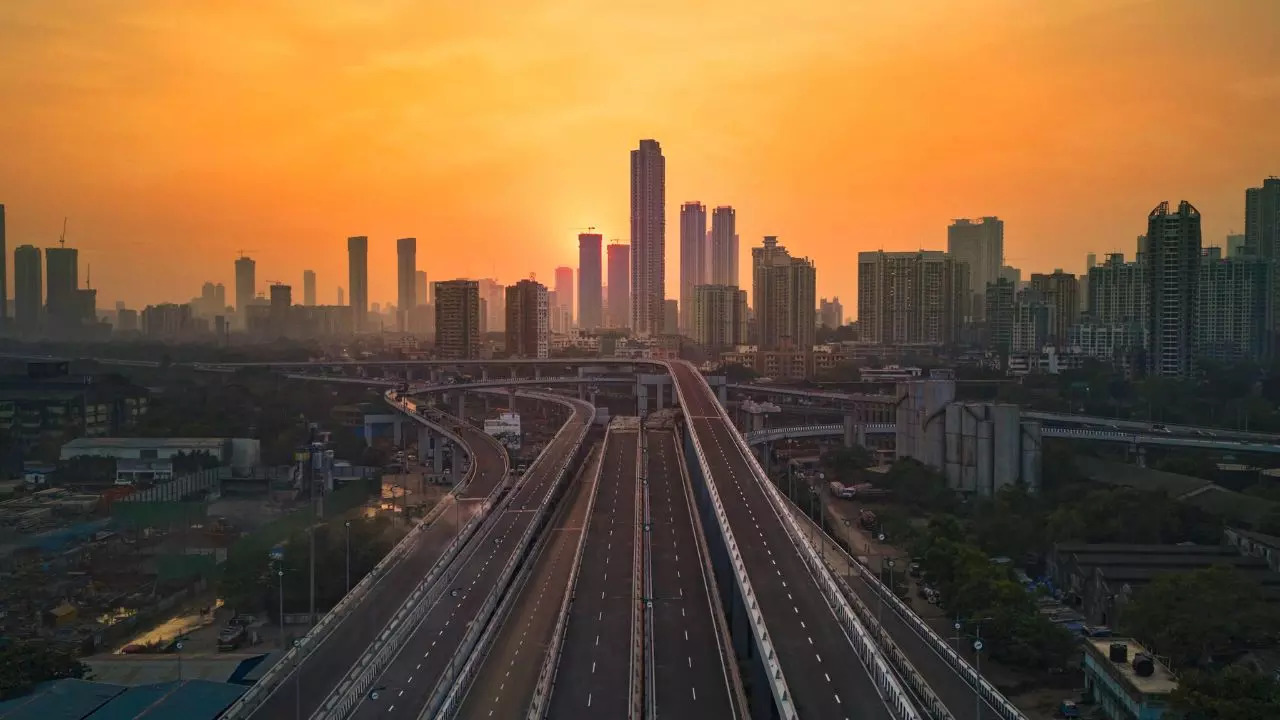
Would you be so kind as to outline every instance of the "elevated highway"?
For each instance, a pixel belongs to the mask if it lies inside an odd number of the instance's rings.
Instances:
[[[571,460],[576,457],[594,413],[588,404],[572,401],[574,412],[519,484],[446,571],[441,581],[448,592],[439,592],[386,667],[369,680],[372,687],[381,689],[354,702],[354,718],[396,717],[417,718],[420,713],[433,712],[444,697],[496,603],[535,534],[547,518],[547,511]]]
[[[388,624],[441,559],[444,552],[459,539],[458,532],[482,512],[500,491],[507,476],[507,456],[505,450],[491,438],[465,421],[442,415],[438,424],[419,417],[419,421],[460,440],[473,459],[468,475],[438,510],[409,535],[387,560],[391,563],[380,577],[372,577],[367,589],[356,587],[352,591],[365,593],[351,608],[328,619],[334,627],[321,637],[308,638],[305,644],[293,650],[295,657],[281,660],[275,675],[260,682],[225,716],[232,718],[248,717],[269,720],[300,712],[308,716],[320,709],[325,693],[300,693],[281,690],[292,685],[329,688],[336,686],[349,672],[357,657],[384,632]]]

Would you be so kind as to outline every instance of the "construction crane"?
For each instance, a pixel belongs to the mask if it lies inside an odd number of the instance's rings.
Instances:
[[[594,226],[588,226],[586,227],[571,228],[571,230],[580,231],[584,230],[590,232],[594,232],[597,228]]]
[[[246,257],[245,252],[256,252],[256,249],[242,249],[237,251],[239,253],[239,257],[242,258]]]
[[[67,229],[68,217],[64,216],[64,221],[61,234],[58,241],[61,248],[65,248],[65,243],[66,233]]]

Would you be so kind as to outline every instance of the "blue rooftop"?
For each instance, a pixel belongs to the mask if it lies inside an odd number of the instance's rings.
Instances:
[[[0,703],[0,720],[157,720],[215,720],[248,689],[244,686],[200,680],[185,680],[128,687],[73,679],[65,679],[42,684],[32,694]]]

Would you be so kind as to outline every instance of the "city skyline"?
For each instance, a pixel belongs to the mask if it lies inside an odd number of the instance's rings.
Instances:
[[[669,160],[666,224],[678,228],[678,199],[694,198],[738,208],[739,266],[749,268],[744,250],[771,234],[823,268],[817,293],[854,298],[857,251],[944,249],[946,224],[953,218],[999,215],[1007,224],[1006,260],[1025,271],[1081,270],[1084,254],[1128,250],[1142,214],[1160,197],[1187,197],[1203,212],[1206,245],[1244,231],[1240,192],[1273,172],[1280,141],[1265,128],[1280,109],[1280,86],[1267,63],[1265,30],[1280,21],[1280,7],[1259,3],[1215,9],[1184,1],[1163,4],[1152,33],[1146,5],[1088,2],[1013,14],[1008,0],[988,1],[982,33],[937,33],[972,10],[817,4],[798,13],[764,5],[745,13],[739,5],[708,42],[687,42],[700,17],[725,19],[723,3],[693,9],[660,4],[644,21],[667,29],[640,58],[587,63],[603,40],[580,37],[577,23],[537,2],[513,12],[558,42],[519,43],[492,29],[496,9],[454,9],[432,22],[451,41],[440,51],[414,28],[419,8],[325,7],[287,14],[279,7],[260,11],[287,24],[250,22],[237,8],[180,9],[198,19],[175,30],[167,9],[89,6],[70,24],[53,7],[5,7],[3,41],[14,50],[0,65],[0,88],[23,100],[0,123],[13,148],[0,168],[0,201],[8,206],[8,246],[55,246],[63,217],[71,217],[67,244],[79,249],[106,306],[119,299],[134,307],[189,297],[206,279],[232,285],[232,261],[243,248],[265,277],[296,280],[303,266],[318,272],[318,303],[331,304],[347,273],[343,243],[347,235],[369,235],[370,303],[396,298],[394,238],[416,234],[435,277],[496,277],[507,283],[574,263],[577,227],[596,225],[607,239],[627,239],[625,153],[640,138],[657,138]],[[455,55],[565,74],[543,100],[526,102],[501,76],[453,68]],[[749,127],[699,116],[699,123],[671,121],[669,108],[690,98],[724,117],[753,117]],[[353,23],[371,37],[398,27],[390,42],[358,44],[349,58],[329,53],[331,40],[349,35]],[[791,99],[850,77],[859,79],[818,111]],[[421,84],[433,100],[456,106],[455,118],[435,118],[399,90]],[[748,53],[775,19],[790,29],[767,62]],[[587,13],[609,31],[639,19],[627,10],[593,9]],[[645,63],[675,48],[686,73],[657,76]],[[214,32],[192,34],[196,27],[241,28],[249,35],[232,53]],[[309,97],[312,64],[333,73],[335,93]],[[1149,94],[1155,77],[1176,78],[1196,92]],[[140,259],[165,267],[150,283],[131,282]],[[162,109],[180,105],[203,123],[168,122]],[[388,116],[385,132],[369,133],[366,113]],[[95,60],[89,65],[56,54],[69,45]],[[678,298],[678,273],[667,272],[665,297]],[[1109,48],[1105,61],[1074,50],[1089,45]],[[678,268],[678,246],[668,242],[666,264]],[[418,201],[424,187],[438,197],[428,208]],[[313,150],[333,144],[342,151],[331,157]],[[284,88],[278,97],[260,97],[264,87]],[[155,80],[138,84],[135,74],[149,70]],[[108,100],[119,112],[98,112]]]

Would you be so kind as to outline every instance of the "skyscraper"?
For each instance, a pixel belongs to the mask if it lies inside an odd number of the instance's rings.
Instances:
[[[1168,202],[1162,202],[1148,215],[1147,252],[1142,261],[1146,268],[1149,313],[1147,319],[1148,341],[1148,371],[1155,376],[1186,377],[1193,373],[1198,341],[1199,284],[1202,247],[1200,213],[1184,199],[1176,211],[1171,211]]]
[[[712,212],[709,270],[709,284],[736,286],[740,284],[739,273],[739,244],[736,229],[736,211],[731,206],[719,206]]]
[[[680,218],[680,255],[679,332],[691,333],[694,289],[697,285],[707,283],[707,228],[706,207],[699,202],[687,202],[681,205]],[[667,332],[675,332],[678,328],[667,328]]]
[[[247,309],[256,295],[256,264],[254,260],[246,256],[242,256],[235,261],[236,299],[236,310],[243,320],[246,316]]]
[[[507,287],[505,292],[506,318],[506,346],[508,353],[514,356],[533,359],[546,359],[549,353],[549,339],[548,288],[535,281],[526,279]]]
[[[680,307],[679,302],[675,299],[664,299],[663,304],[663,332],[666,333],[669,327],[674,335],[679,324]]]
[[[1068,343],[1069,328],[1080,321],[1081,291],[1078,279],[1072,274],[1057,269],[1051,274],[1033,273],[1030,277],[1030,286],[1041,293],[1040,301],[1050,309],[1050,321],[1047,335],[1044,339],[1059,348],[1065,347]]]
[[[352,310],[352,328],[354,333],[359,333],[365,330],[366,321],[368,310],[368,271],[367,267],[368,249],[368,238],[364,236],[353,236],[348,238],[349,289],[350,303]]]
[[[316,273],[312,270],[304,270],[303,275],[303,305],[311,307],[316,305]]]
[[[269,324],[271,336],[275,338],[291,336],[290,320],[292,304],[291,286],[277,283],[271,285],[269,289]]]
[[[601,254],[602,234],[584,233],[578,235],[579,247],[578,286],[578,326],[585,330],[592,330],[602,327],[602,259]]]
[[[665,297],[665,160],[657,140],[647,139],[640,141],[638,149],[631,151],[631,328],[641,336],[663,333],[663,301]]]
[[[5,204],[0,203],[0,333],[7,329],[9,319],[7,273],[7,246]]]
[[[341,306],[346,304],[345,301],[345,297],[344,288],[340,285],[337,289],[337,305]]]
[[[569,324],[572,325],[572,316],[574,304],[574,269],[567,266],[556,267],[554,274],[554,290],[557,308],[562,309],[567,309],[569,313]]]
[[[14,250],[15,324],[18,333],[29,336],[39,330],[41,309],[43,302],[43,271],[40,251],[37,247],[30,245],[22,245]]]
[[[947,253],[957,262],[966,263],[969,273],[968,285],[974,297],[963,309],[963,314],[980,320],[985,310],[985,286],[999,278],[1003,260],[1004,223],[997,217],[982,217],[977,222],[967,219],[956,219],[948,228],[948,242]]]
[[[46,284],[46,316],[50,329],[57,331],[65,331],[79,324],[78,271],[78,252],[75,248],[59,247],[45,248]]]
[[[1244,253],[1268,262],[1271,269],[1269,282],[1271,290],[1267,311],[1266,323],[1268,335],[1267,348],[1269,356],[1280,355],[1280,291],[1280,244],[1280,177],[1267,177],[1259,187],[1246,189],[1246,201]]]
[[[716,285],[699,285],[694,289],[693,339],[705,348],[711,350],[746,343],[747,315],[746,292],[734,286]]]
[[[1268,262],[1260,258],[1240,254],[1225,258],[1220,247],[1206,247],[1200,268],[1199,289],[1198,356],[1225,362],[1253,361],[1263,356],[1267,337],[1265,321],[1270,268]]]
[[[431,295],[429,287],[428,277],[426,271],[418,270],[414,274],[415,297],[417,306],[430,304],[430,299]]]
[[[409,319],[411,311],[417,305],[416,294],[416,238],[409,237],[397,239],[397,315],[398,331],[407,332],[410,328]]]
[[[442,359],[474,359],[479,355],[480,341],[480,290],[478,281],[466,280],[435,282],[435,348],[437,356]]]
[[[478,281],[479,285],[481,316],[481,332],[503,332],[505,327],[505,286],[493,278],[486,278]]]
[[[816,307],[816,269],[808,258],[793,258],[774,236],[766,236],[761,246],[752,249],[753,267],[753,295],[760,349],[766,350],[791,349],[810,351],[814,343]]]
[[[631,252],[628,244],[615,241],[608,246],[608,310],[609,314],[607,328],[621,329],[630,327],[631,314],[630,309],[631,296],[630,289],[630,268]]]

